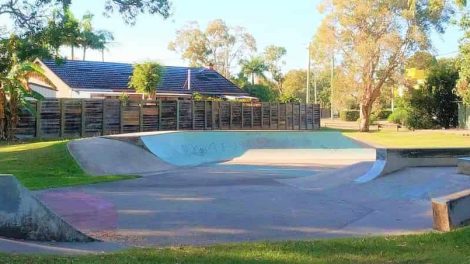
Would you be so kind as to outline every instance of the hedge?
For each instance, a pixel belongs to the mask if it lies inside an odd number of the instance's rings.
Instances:
[[[357,121],[360,117],[360,112],[357,110],[344,110],[340,112],[340,119],[343,121]]]

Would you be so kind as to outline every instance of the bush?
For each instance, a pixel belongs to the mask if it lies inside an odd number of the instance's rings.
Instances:
[[[397,108],[389,115],[387,119],[389,122],[401,125],[405,125],[408,119],[408,112],[406,109],[402,108]]]
[[[344,121],[356,121],[358,120],[360,116],[360,112],[357,110],[344,110],[340,112],[340,119]]]
[[[390,110],[382,110],[378,111],[373,114],[375,119],[378,120],[387,120],[388,118],[392,113],[392,111]]]

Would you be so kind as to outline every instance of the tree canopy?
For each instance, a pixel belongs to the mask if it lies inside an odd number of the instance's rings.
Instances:
[[[386,83],[403,65],[406,59],[417,50],[425,50],[431,47],[430,35],[431,31],[443,32],[445,26],[454,12],[453,7],[449,1],[443,0],[429,1],[425,0],[399,1],[342,0],[336,1],[326,1],[319,7],[325,16],[315,38],[321,46],[335,54],[339,60],[344,72],[350,79],[350,83],[355,83],[359,93],[361,113],[361,131],[369,131],[369,120],[373,104],[380,95],[382,89]]]
[[[161,80],[163,75],[163,68],[160,64],[153,62],[147,62],[134,65],[133,72],[129,82],[129,87],[134,89],[138,92],[143,93],[151,99],[155,99],[156,95],[157,87]]]

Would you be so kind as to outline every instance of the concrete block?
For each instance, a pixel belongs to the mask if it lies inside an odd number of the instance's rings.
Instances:
[[[466,157],[468,158],[460,158],[458,161],[458,173],[469,175],[470,175],[470,157]]]
[[[433,219],[433,225],[434,229],[441,231],[450,231],[456,228],[468,225],[470,225],[470,189],[464,191],[452,194],[442,197],[432,199]]]
[[[77,230],[51,211],[17,181],[15,177],[11,175],[0,175],[0,236],[7,238],[41,241],[74,242],[91,242],[95,240]]]

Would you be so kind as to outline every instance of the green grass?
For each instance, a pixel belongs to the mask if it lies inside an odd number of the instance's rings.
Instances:
[[[202,263],[206,264],[231,263],[242,263],[246,264],[255,263],[275,264],[280,263],[300,264],[323,263],[355,263],[359,264],[372,263],[393,263],[426,264],[434,263],[457,264],[470,263],[470,228],[444,234],[435,233],[419,235],[388,237],[322,240],[314,241],[254,243],[233,244],[202,247],[183,247],[156,249],[133,249],[113,254],[93,255],[70,257],[48,256],[33,256],[0,254],[0,263],[108,263],[112,264],[127,263]]]
[[[414,131],[416,132],[409,131],[403,132],[382,131],[378,132],[371,132],[367,133],[353,132],[345,132],[343,134],[354,139],[376,146],[390,147],[407,148],[418,148],[447,147],[470,147],[470,136],[459,133],[432,131]]]
[[[34,190],[40,189],[53,188],[96,183],[135,178],[131,176],[120,176],[114,175],[95,177],[86,174],[78,165],[68,152],[66,145],[68,141],[48,141],[46,142],[19,143],[8,145],[6,144],[0,145],[0,173],[5,174],[13,174],[28,188]]]

